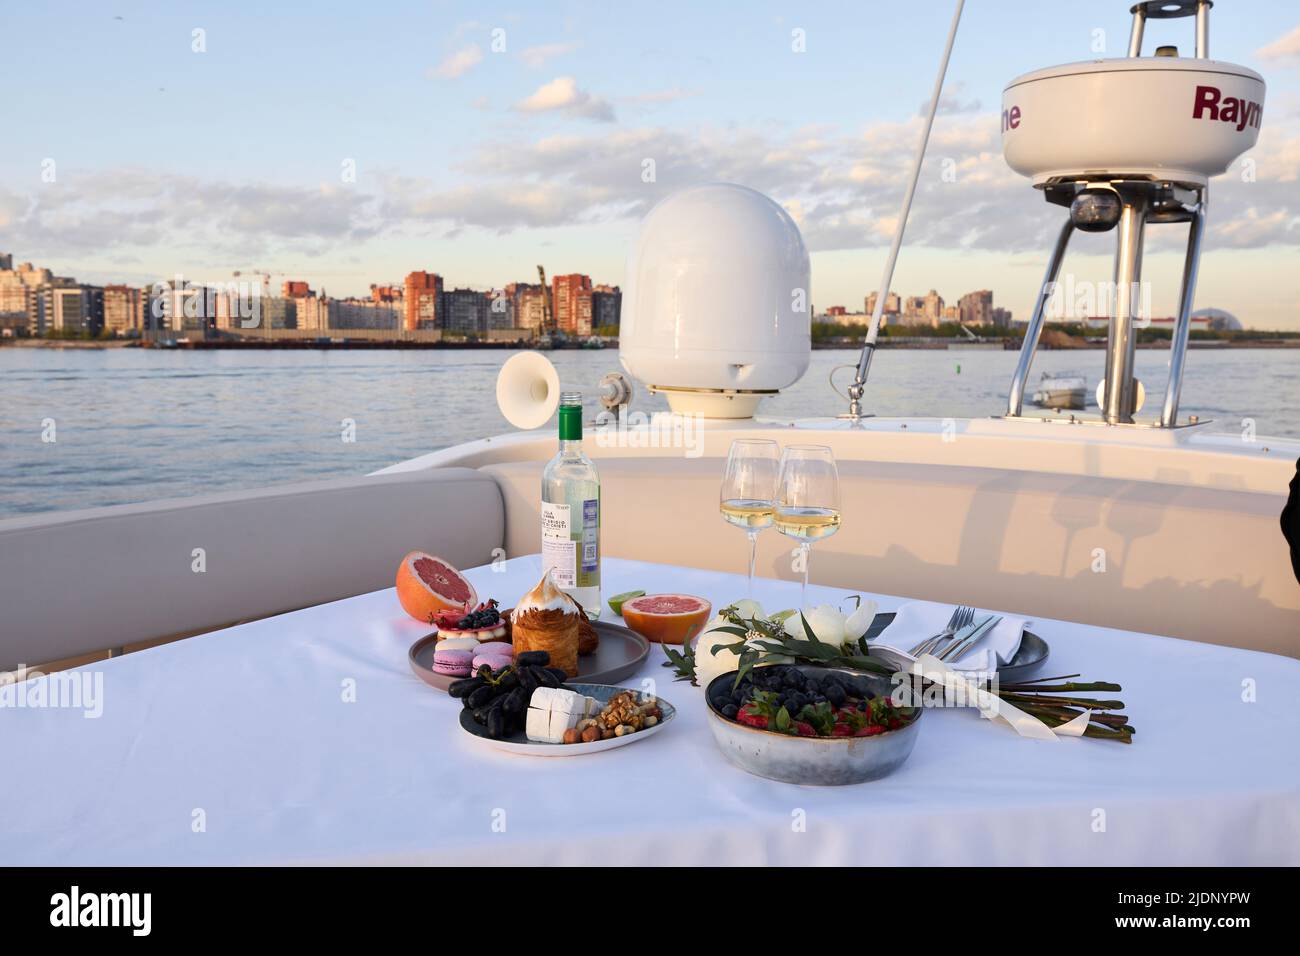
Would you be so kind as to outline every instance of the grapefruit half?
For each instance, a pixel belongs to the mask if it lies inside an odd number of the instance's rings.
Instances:
[[[396,575],[396,587],[399,600],[404,610],[414,618],[426,624],[433,624],[439,612],[450,610],[462,611],[477,604],[476,591],[470,582],[445,560],[421,551],[412,551],[403,558]]]
[[[649,641],[667,644],[684,644],[700,633],[711,615],[711,603],[696,596],[681,594],[653,594],[633,598],[624,602],[622,608],[622,615],[627,626]]]

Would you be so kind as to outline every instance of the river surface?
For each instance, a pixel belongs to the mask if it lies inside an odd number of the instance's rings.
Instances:
[[[139,349],[51,349],[0,347],[0,517],[250,488],[279,482],[357,475],[449,445],[511,430],[495,406],[494,379],[510,352],[496,350],[170,351]],[[1258,436],[1300,437],[1300,350],[1197,350],[1189,353],[1182,395],[1183,412],[1214,420],[1211,430],[1240,433],[1249,418]],[[876,354],[865,407],[878,414],[960,418],[1001,414],[1016,359],[1015,352],[893,350]],[[764,403],[761,414],[785,418],[838,414],[844,407],[826,383],[832,366],[856,361],[856,351],[814,351],[810,370],[794,388]],[[619,368],[616,350],[552,352],[563,383],[593,387],[604,372]],[[1094,389],[1102,370],[1104,351],[1043,351],[1036,359],[1030,387],[1042,371],[1083,374]],[[1138,351],[1137,372],[1149,391],[1148,418],[1163,397],[1168,351]],[[667,408],[663,400],[637,388],[632,407],[648,411]]]

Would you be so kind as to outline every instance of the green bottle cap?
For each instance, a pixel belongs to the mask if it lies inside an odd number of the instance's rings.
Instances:
[[[582,437],[582,415],[581,392],[564,392],[561,396],[559,411],[559,440],[564,441],[580,441]]]

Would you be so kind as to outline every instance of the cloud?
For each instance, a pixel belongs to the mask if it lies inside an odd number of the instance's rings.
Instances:
[[[7,241],[29,258],[57,258],[112,249],[117,256],[127,249],[182,248],[195,251],[203,257],[230,255],[241,261],[263,249],[290,249],[311,255],[348,242],[361,242],[377,234],[370,198],[352,186],[293,187],[260,183],[235,183],[133,168],[122,168],[81,175],[62,170],[59,182],[35,188],[20,209],[0,191],[0,211],[14,211],[5,228]]]
[[[966,85],[962,82],[957,82],[944,87],[941,93],[937,111],[937,115],[948,115],[977,112],[981,109],[981,101],[977,98],[964,101],[959,98]],[[918,106],[917,115],[924,116],[928,114],[929,106],[928,99]]]
[[[431,71],[429,75],[449,79],[459,78],[483,60],[484,53],[481,47],[475,43],[447,56],[438,66]]]
[[[1300,25],[1271,43],[1255,51],[1255,56],[1262,60],[1286,61],[1295,60],[1300,61]]]
[[[580,45],[576,43],[553,43],[529,47],[521,51],[519,55],[520,59],[530,68],[539,68],[551,59],[575,51]]]
[[[574,77],[562,76],[542,85],[531,95],[513,107],[520,112],[560,112],[571,117],[578,117],[611,123],[615,118],[613,109],[608,102],[578,87]]]
[[[878,122],[854,129],[721,126],[604,128],[600,132],[498,140],[472,149],[436,178],[373,170],[358,184],[305,186],[214,180],[127,167],[87,173],[61,167],[59,182],[22,189],[0,185],[0,217],[6,248],[36,262],[109,252],[117,261],[156,260],[164,251],[181,250],[200,268],[209,263],[249,262],[277,255],[319,256],[381,237],[451,235],[470,228],[497,232],[631,222],[674,190],[706,181],[734,181],[758,189],[796,213],[807,244],[814,251],[878,248],[890,242],[922,119],[914,117],[902,122]],[[1046,256],[1066,213],[1006,166],[1000,152],[998,116],[975,113],[946,117],[936,125],[908,224],[908,246]],[[1255,150],[1215,181],[1206,249],[1300,245],[1300,121],[1266,124]],[[1186,242],[1186,227],[1160,226],[1147,230],[1148,251],[1180,249]],[[1108,248],[1114,237],[1101,236],[1097,248]],[[647,160],[653,162],[654,176],[646,181]]]
[[[667,103],[700,95],[700,90],[683,89],[677,86],[673,88],[633,95],[625,98],[628,102],[641,103]]]

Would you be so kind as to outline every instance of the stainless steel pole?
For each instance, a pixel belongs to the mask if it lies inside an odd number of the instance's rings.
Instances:
[[[877,299],[854,379],[848,390],[850,401],[849,418],[860,418],[862,413],[861,401],[875,348],[883,313],[884,305],[889,293],[894,269],[901,246],[922,164],[941,95],[944,81],[965,0],[957,0],[939,70],[936,76],[925,121],[917,148],[907,189],[905,193],[896,228],[877,293]]]
[[[1188,242],[1180,293],[1178,318],[1171,342],[1168,379],[1160,423],[1162,427],[1171,428],[1176,426],[1179,402],[1190,328],[1190,319],[1196,285],[1201,244],[1204,233],[1208,200],[1208,186],[1203,188],[1189,227]]]
[[[1106,379],[1103,412],[1106,423],[1132,423],[1136,396],[1133,372],[1135,349],[1135,336],[1133,326],[1135,302],[1140,301],[1141,264],[1147,197],[1141,193],[1121,192],[1122,206],[1118,230],[1114,270],[1114,307],[1110,316],[1106,363]]]
[[[1128,57],[1139,57],[1143,38],[1145,19],[1145,9],[1139,4],[1133,8],[1133,16],[1128,53]]]
[[[1017,366],[1010,389],[1007,414],[1012,418],[1021,415],[1026,382],[1041,333],[1046,305],[1052,294],[1074,226],[1068,217],[1061,229],[1048,264],[1043,283],[1025,334]]]

